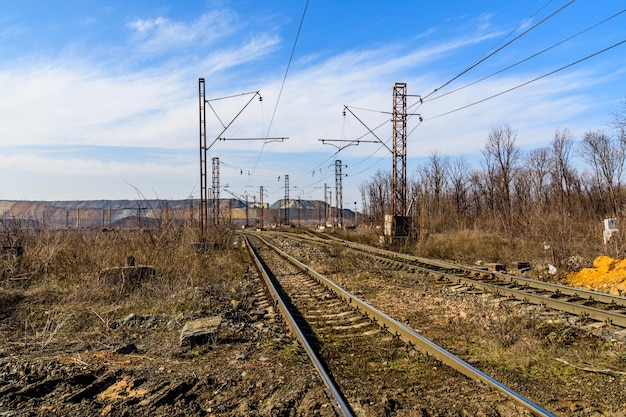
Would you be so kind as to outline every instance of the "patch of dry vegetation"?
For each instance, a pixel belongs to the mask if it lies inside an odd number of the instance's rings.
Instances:
[[[0,259],[0,414],[51,415],[151,416],[160,415],[286,415],[295,408],[298,415],[332,415],[321,384],[311,377],[304,354],[287,336],[281,323],[265,316],[270,311],[259,306],[258,279],[245,249],[234,246],[233,231],[213,229],[201,240],[196,229],[181,228],[163,221],[158,227],[142,230],[21,230],[26,249],[21,256],[6,253]],[[201,318],[214,319],[220,326],[198,344],[182,343],[182,331],[186,325]],[[155,272],[133,283],[115,280],[115,274],[130,272],[148,266]],[[136,269],[128,265],[129,256],[134,257]]]
[[[382,307],[385,311],[391,311],[394,302],[385,298],[392,297],[410,306],[414,296],[418,300],[410,311],[400,315],[420,329],[427,323],[438,323],[431,336],[457,354],[494,371],[546,380],[570,383],[583,374],[623,375],[626,345],[611,338],[599,337],[572,325],[558,316],[546,315],[541,308],[495,301],[488,297],[455,295],[451,301],[436,295],[425,296],[433,289],[424,290],[416,283],[401,277],[401,271],[392,277],[378,265],[355,258],[352,253],[344,252],[335,261],[341,271],[351,271],[355,278],[348,289],[367,299],[384,300]],[[431,236],[426,239],[393,248],[425,257],[451,260],[472,265],[477,259],[508,264],[515,260],[524,259],[536,265],[544,264],[543,254],[527,242],[505,240],[488,234],[470,231]],[[397,285],[404,283],[410,288],[397,294],[393,288],[380,282],[381,280],[392,281]],[[362,231],[358,234],[350,232],[344,234],[345,238],[364,242],[368,231]],[[332,272],[333,266],[323,266]]]
[[[23,255],[5,254],[0,261],[0,343],[7,347],[32,351],[48,349],[56,344],[63,344],[66,351],[78,351],[91,348],[112,348],[114,344],[143,343],[123,326],[115,327],[114,323],[133,315],[135,320],[147,317],[168,331],[151,337],[164,337],[161,344],[164,348],[175,349],[177,343],[175,330],[185,319],[211,314],[224,313],[224,306],[240,305],[245,302],[246,291],[240,288],[244,265],[241,252],[232,250],[224,244],[232,238],[232,232],[225,230],[214,231],[215,237],[209,251],[199,250],[197,230],[164,224],[160,227],[147,230],[19,230],[26,249]],[[137,265],[150,265],[156,272],[154,277],[142,281],[131,287],[99,282],[100,272],[111,268],[125,267],[130,256],[134,257]]]
[[[473,265],[479,261],[486,263],[500,263],[510,267],[518,262],[530,262],[533,269],[532,277],[540,279],[561,279],[571,272],[576,271],[583,267],[592,265],[595,258],[609,248],[600,247],[594,239],[584,239],[565,250],[557,250],[551,247],[546,248],[543,243],[538,241],[531,236],[519,236],[513,239],[503,237],[497,234],[476,230],[465,229],[434,234],[428,233],[403,241],[399,241],[392,244],[381,244],[380,238],[382,234],[380,230],[369,228],[360,228],[352,231],[333,231],[338,237],[360,243],[376,246],[383,246],[389,249],[426,258],[445,260],[466,265]],[[558,266],[558,272],[555,277],[549,277],[546,272],[549,264]]]

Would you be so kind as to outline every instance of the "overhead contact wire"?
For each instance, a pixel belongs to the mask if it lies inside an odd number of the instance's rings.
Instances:
[[[626,43],[626,39],[619,42],[585,57],[538,77],[493,95],[469,104],[447,112],[429,118],[424,120],[430,120],[438,118],[470,107],[484,102],[507,93],[542,79],[568,68],[601,54]]]
[[[448,85],[491,57],[539,26],[575,2],[577,0],[570,0],[569,2],[532,26],[515,37],[503,45],[492,52],[488,54],[471,65],[448,81],[422,98],[425,99],[429,97],[441,89]]]
[[[507,67],[475,81],[438,96],[436,96],[424,101],[430,102],[446,96],[464,89],[497,75],[517,66],[548,51],[569,41],[601,25],[626,12],[626,8],[607,18],[575,34],[540,51]]]
[[[266,137],[269,137],[269,133],[273,124],[274,119],[277,111],[278,106],[286,81],[287,77],[295,52],[298,41],[304,21],[307,9],[308,9],[309,0],[307,0],[305,6],[298,29],[290,55],[283,79],[281,85],[274,109],[267,130]],[[264,141],[254,166],[252,173],[254,173],[258,164],[263,153],[266,142]]]

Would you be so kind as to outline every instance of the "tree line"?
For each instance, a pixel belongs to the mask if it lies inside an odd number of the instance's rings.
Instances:
[[[464,157],[452,158],[433,151],[425,163],[419,166],[408,181],[408,215],[412,217],[415,233],[441,233],[458,230],[477,229],[511,239],[521,236],[547,244],[567,256],[574,241],[602,238],[602,219],[615,218],[619,227],[624,214],[623,170],[626,157],[626,98],[618,109],[612,113],[612,123],[606,129],[586,132],[578,141],[568,128],[556,130],[548,146],[525,151],[517,145],[518,132],[509,125],[492,127],[487,137],[479,168],[473,168]],[[367,202],[366,212],[372,220],[381,225],[385,215],[391,212],[391,172],[378,171],[374,176],[360,185],[360,191]],[[577,156],[582,163],[577,163]]]

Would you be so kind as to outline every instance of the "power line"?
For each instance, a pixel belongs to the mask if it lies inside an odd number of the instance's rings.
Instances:
[[[291,52],[283,79],[281,85],[278,96],[273,113],[268,126],[268,131],[267,135],[269,136],[269,132],[271,128],[278,106],[282,93],[286,80],[295,52],[296,47],[301,31],[308,6],[310,0],[307,0],[305,6],[298,29]]]
[[[471,70],[517,40],[549,19],[576,1],[572,0],[542,20],[503,45],[471,65],[462,72],[435,90],[426,97],[428,97],[440,90]],[[455,110],[427,119],[427,121],[471,106],[514,90],[535,81],[548,76],[592,57],[596,54],[590,56],[561,68],[552,72],[507,90],[495,95]],[[277,100],[272,119],[268,128],[268,135],[272,125],[282,93],[295,50],[296,45],[308,6],[308,0],[307,0],[303,15],[289,61],[281,86],[278,100]],[[306,172],[314,172],[322,165],[334,157],[339,151],[339,149],[312,170],[302,171],[302,176],[298,179],[300,180],[304,178]],[[537,55],[557,46],[570,39],[567,39],[541,52],[530,57],[525,60],[506,68],[491,76],[495,75],[512,67],[532,58]],[[384,145],[381,145],[378,149],[368,156],[354,165],[353,166],[362,164],[372,157],[382,149]],[[518,28],[524,25],[533,17],[547,6],[553,0],[550,0],[532,16],[524,21]],[[355,109],[374,112],[387,113],[387,112],[352,107]],[[367,171],[380,162],[378,161],[361,171],[360,173]],[[255,171],[264,150],[262,148],[255,165]],[[311,183],[314,185],[319,183],[325,179],[323,178]],[[427,101],[434,100],[450,93],[446,93],[446,94],[432,98]],[[508,38],[511,34],[517,32],[517,28],[508,35],[503,40]],[[379,127],[384,125],[390,120],[386,120]],[[409,136],[415,129],[417,126],[409,132]],[[372,132],[368,132],[361,137],[366,136]],[[422,101],[421,101],[415,105],[421,105]],[[469,85],[472,85],[482,80],[480,80]],[[385,144],[389,142],[389,138],[385,143]],[[618,46],[620,44],[617,44],[612,47]],[[498,45],[503,42],[501,40]],[[578,36],[580,33],[573,36]],[[321,168],[319,173],[322,173]],[[602,53],[603,51],[597,52]],[[458,91],[459,89],[453,91]]]
[[[521,64],[571,40],[601,25],[626,12],[626,8],[609,17],[573,35],[544,49],[521,60],[515,63],[489,75],[465,85],[443,94],[431,98],[425,101],[429,102],[444,97],[469,87],[504,72]]]
[[[381,150],[383,149],[390,151],[388,143],[393,139],[390,137],[383,141],[383,140],[373,133],[375,131],[391,121],[391,119],[388,119],[371,129],[364,124],[350,109],[387,114],[391,113],[387,111],[369,109],[352,106],[343,106],[346,110],[350,111],[361,124],[365,126],[368,131],[359,137],[354,139],[353,142],[358,143],[362,138],[371,134],[377,138],[380,145],[376,150],[366,157],[351,165],[351,167],[358,166],[370,159]],[[379,160],[360,171],[350,175],[356,176],[371,169],[383,161],[383,159],[379,159]],[[344,148],[340,148],[318,165],[315,169],[331,159],[340,152]],[[422,120],[421,115],[413,114],[409,114],[409,117],[416,115],[420,117],[420,122],[406,135],[408,136],[421,124]],[[314,185],[327,178],[323,178],[309,185]],[[412,106],[422,102],[421,97],[418,102]]]
[[[567,7],[575,2],[577,0],[570,0],[569,2],[554,12],[530,27],[503,45],[472,64],[464,70],[445,83],[439,87],[435,89],[430,93],[423,97],[424,100],[462,76],[480,64],[493,56],[508,46],[545,22],[563,10]]]
[[[375,166],[379,164],[383,161],[387,159],[384,158],[380,158],[379,160],[368,166],[360,171],[351,174],[355,176],[359,175],[371,169]],[[354,164],[351,166],[357,166],[366,161],[372,157],[382,149],[384,148],[381,146],[375,151],[374,152],[363,159],[361,161]]]
[[[354,114],[351,109],[377,113],[384,114],[393,114],[388,111],[370,109],[346,105],[344,108],[344,118],[346,115],[346,111],[350,112],[361,125],[363,125],[368,131],[352,140],[344,140],[344,142],[350,142],[358,145],[365,136],[372,135],[375,137],[380,145],[373,153],[351,166],[357,166],[365,162],[377,153],[384,148],[388,151],[392,152],[388,144],[391,140],[391,136],[384,141],[377,136],[374,132],[391,121],[391,119],[387,119],[373,128],[370,128]],[[340,152],[348,146],[346,146],[339,148],[315,167],[312,171],[315,172],[318,168],[322,166]],[[377,161],[372,165],[360,172],[352,175],[357,175],[370,169],[381,161]],[[324,177],[308,185],[311,186],[319,183],[328,177]],[[409,117],[418,115],[420,118],[420,124],[422,120],[421,115],[415,114],[408,114]],[[300,181],[305,175],[303,171],[303,175],[297,178],[296,181]],[[414,127],[409,134],[413,132],[416,129]],[[422,102],[421,97],[418,103]],[[416,105],[414,103],[411,107]]]
[[[248,169],[229,164],[220,160],[220,164],[235,171],[239,171],[241,176],[245,175],[250,176],[252,175],[252,171]],[[270,178],[275,178],[277,174],[273,173],[263,172],[257,172],[259,171],[255,172],[255,176],[265,177]]]
[[[384,125],[391,121],[388,119],[378,125],[377,126],[358,137],[353,140],[355,143],[359,141],[369,135],[373,133],[371,132],[377,130]],[[343,149],[339,149],[336,151],[314,167],[312,171],[316,171],[319,168],[324,165]],[[383,146],[382,141],[381,142],[381,148],[385,146],[390,139],[388,139]],[[304,177],[304,170],[303,175],[295,180],[298,181]],[[356,107],[352,107],[350,108],[360,109]],[[379,111],[375,111],[378,112],[383,113],[385,112]],[[360,110],[366,110],[365,108]],[[344,118],[345,116],[345,110],[344,112]],[[310,170],[306,172],[312,172]],[[373,109],[369,111],[374,111]],[[344,107],[347,108],[347,106]]]
[[[547,2],[530,16],[522,21],[517,27],[512,30],[496,44],[489,50],[492,50],[495,48],[519,30],[528,22],[532,19],[544,9],[551,3],[552,3],[552,0],[548,0]]]
[[[426,120],[430,120],[438,118],[470,107],[484,102],[507,93],[547,77],[568,68],[601,54],[625,43],[626,43],[626,39],[619,42],[585,57],[564,66],[545,74],[523,83],[493,95],[469,104],[447,112],[425,119]]]
[[[286,80],[295,51],[296,47],[301,31],[306,13],[308,8],[309,0],[307,0],[305,6],[298,29],[291,52],[285,72],[281,85],[274,109],[268,127],[266,136],[269,137],[269,133],[271,129],[275,117],[282,93]],[[265,141],[262,146],[256,161],[252,172],[254,173],[262,155],[266,144]]]

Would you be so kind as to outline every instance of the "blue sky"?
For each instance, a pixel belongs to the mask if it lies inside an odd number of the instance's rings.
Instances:
[[[379,171],[391,171],[391,153],[380,144],[364,143],[341,150],[318,139],[375,140],[364,124],[386,142],[391,136],[390,115],[394,82],[406,82],[408,94],[428,97],[419,107],[415,96],[407,99],[412,111],[423,116],[408,119],[408,176],[434,151],[452,158],[463,157],[477,166],[489,131],[495,126],[509,125],[518,132],[517,144],[525,150],[548,145],[557,129],[569,128],[578,139],[588,130],[606,129],[626,94],[626,43],[626,13],[622,2],[611,0],[447,1],[310,1],[302,20],[307,1],[91,1],[0,1],[0,199],[51,200],[114,199],[138,198],[138,189],[145,198],[181,199],[199,195],[198,78],[205,78],[207,99],[216,99],[207,110],[207,139],[210,144],[251,97],[242,93],[259,91],[264,100],[253,100],[225,133],[226,139],[288,137],[284,142],[219,140],[210,149],[207,158],[220,157],[221,194],[258,197],[260,185],[267,191],[263,200],[271,202],[284,196],[284,175],[290,175],[290,197],[323,199],[324,182],[334,191],[336,159],[343,161],[344,208],[362,204],[358,186]],[[466,69],[563,7],[562,10],[470,70]],[[617,44],[609,50],[549,76],[542,76]],[[585,32],[507,70],[500,71],[581,32]],[[355,113],[342,115],[345,104]]]

